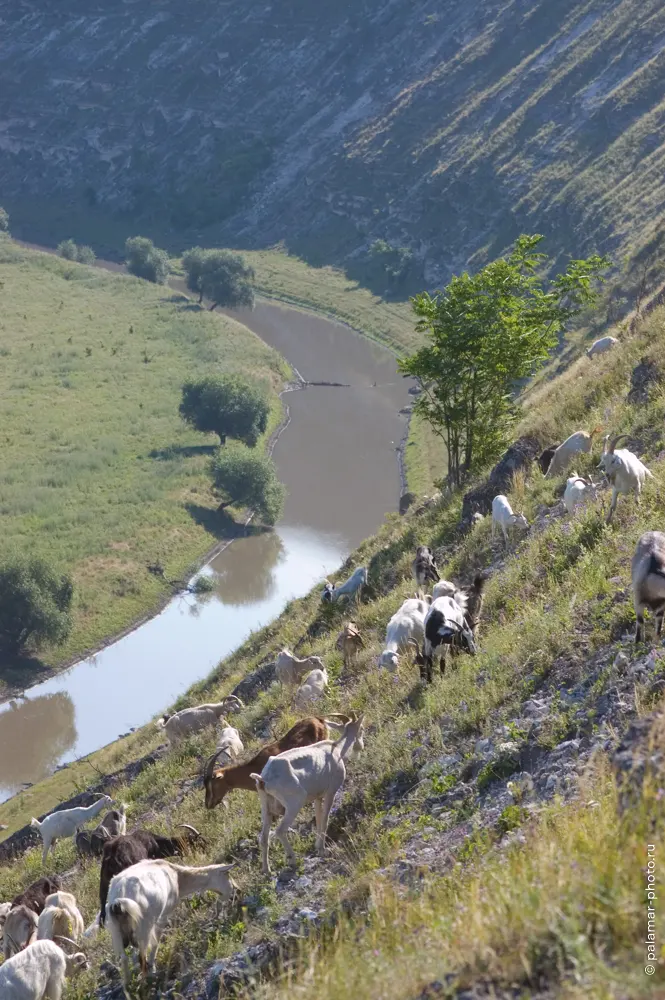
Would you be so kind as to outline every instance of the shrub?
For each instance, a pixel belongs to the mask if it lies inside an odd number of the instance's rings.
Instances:
[[[252,508],[266,524],[273,525],[281,515],[286,493],[285,487],[277,478],[273,461],[267,456],[251,452],[240,445],[234,445],[221,450],[211,463],[210,470],[214,487],[224,498],[218,509],[222,510],[233,504]]]
[[[255,275],[253,268],[247,264],[242,256],[226,250],[205,250],[196,246],[183,255],[183,264],[187,277],[187,287],[199,294],[199,303],[205,297],[211,301],[211,310],[218,306],[230,308],[253,307],[254,301],[254,293],[252,285]]]
[[[0,206],[0,232],[9,233],[9,215],[5,209]]]
[[[72,624],[71,609],[73,594],[73,585],[70,577],[58,575],[48,563],[40,559],[18,558],[0,568],[0,650],[12,654],[19,653],[29,645],[35,647],[45,642],[59,643],[65,640],[71,631]]]
[[[67,239],[58,244],[57,250],[59,255],[65,259],[88,265],[94,264],[96,257],[94,252],[91,247],[84,245],[77,245],[73,239]]]
[[[227,436],[243,441],[249,447],[254,447],[260,435],[265,432],[269,413],[269,402],[266,393],[260,385],[236,375],[217,376],[197,381],[187,381],[182,388],[182,398],[179,411],[184,420],[200,431],[206,433],[213,432],[219,435],[221,443],[225,444]]]
[[[158,284],[166,284],[170,270],[168,253],[156,247],[152,241],[145,237],[137,236],[127,239],[125,246],[127,268],[133,275]]]

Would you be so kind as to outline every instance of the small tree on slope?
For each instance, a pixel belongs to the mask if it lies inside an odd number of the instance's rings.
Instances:
[[[277,479],[274,464],[269,457],[250,451],[239,445],[232,445],[225,449],[221,449],[216,457],[212,460],[210,468],[214,489],[224,497],[219,506],[220,511],[233,504],[252,508],[266,524],[273,525],[282,513],[286,491],[284,485]]]
[[[167,282],[170,268],[168,254],[163,250],[157,248],[151,240],[144,237],[139,236],[127,239],[125,246],[127,268],[131,274],[149,281],[163,285]]]
[[[414,406],[443,438],[448,461],[448,480],[454,487],[500,454],[520,410],[516,395],[520,382],[533,374],[547,359],[566,323],[595,297],[594,283],[609,266],[609,259],[595,254],[584,260],[570,260],[565,272],[546,282],[539,273],[548,257],[537,251],[542,235],[520,236],[509,254],[485,266],[476,275],[455,276],[444,290],[432,296],[425,292],[412,299],[418,329],[426,334],[429,344],[399,362],[399,371],[416,379],[422,391]]]
[[[255,276],[253,268],[247,264],[242,256],[226,250],[206,250],[196,247],[183,254],[183,264],[187,277],[187,287],[199,294],[199,303],[205,297],[211,301],[211,310],[218,306],[235,309],[253,307],[254,301],[253,281]]]

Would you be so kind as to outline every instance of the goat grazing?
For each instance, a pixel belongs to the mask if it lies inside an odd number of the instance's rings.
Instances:
[[[617,503],[618,495],[634,493],[639,506],[641,491],[646,478],[654,478],[649,469],[630,451],[626,449],[615,450],[617,442],[628,435],[623,434],[615,437],[608,444],[609,434],[604,440],[604,450],[598,467],[603,470],[612,487],[612,498],[606,521],[610,523]]]
[[[323,661],[317,656],[310,656],[303,659],[297,659],[288,649],[283,649],[278,655],[275,662],[275,676],[283,685],[294,686],[300,683],[305,676],[313,669],[324,669]]]
[[[429,583],[437,583],[440,579],[436,564],[435,558],[431,549],[427,546],[419,546],[416,551],[416,556],[412,564],[412,571],[418,587],[419,597],[423,594]]]
[[[332,584],[328,581],[324,581],[324,588],[321,597],[324,602],[336,602],[340,597],[344,596],[350,599],[354,596],[359,603],[362,587],[367,584],[367,567],[358,567],[353,573],[345,582],[338,586]]]
[[[504,543],[508,545],[508,528],[515,528],[528,530],[529,526],[527,519],[522,513],[514,513],[507,498],[503,495],[497,495],[492,502],[492,529],[491,533],[492,541],[494,541],[496,525],[499,525],[502,531],[504,539]]]
[[[224,712],[244,707],[242,702],[235,696],[228,696],[218,703],[212,703],[184,709],[170,716],[166,715],[155,723],[158,729],[164,729],[169,741],[174,742],[210,726],[216,726]]]
[[[473,634],[474,640],[476,640],[484,601],[484,589],[489,575],[487,571],[476,573],[472,585],[464,588],[464,592],[467,598],[465,612],[465,616],[467,623]]]
[[[33,817],[30,825],[39,831],[44,844],[42,862],[45,863],[49,850],[59,839],[69,836],[74,837],[78,828],[90,820],[96,818],[105,806],[111,804],[112,800],[108,795],[103,795],[98,801],[87,807],[80,807],[56,811],[46,816],[41,822]]]
[[[356,657],[361,649],[364,649],[364,643],[358,626],[353,622],[345,622],[342,630],[338,636],[336,642],[336,648],[343,652],[344,667],[348,669],[351,663]]]
[[[44,909],[46,900],[51,894],[59,892],[62,886],[60,878],[56,876],[50,877],[43,877],[30,884],[25,890],[15,896],[11,903],[12,908],[24,905],[31,909],[38,917]]]
[[[571,515],[574,513],[575,507],[585,503],[590,499],[595,498],[597,487],[589,478],[577,476],[576,472],[572,474],[567,480],[563,498],[563,501],[567,511]]]
[[[592,358],[597,355],[602,354],[610,350],[619,343],[618,339],[611,336],[605,336],[595,341],[586,352],[587,357]]]
[[[75,970],[89,968],[85,955],[81,952],[69,956],[54,941],[42,940],[35,942],[0,966],[0,997],[4,1000],[61,1000],[65,977],[70,976]]]
[[[83,856],[101,857],[105,842],[115,836],[126,833],[126,808],[124,804],[117,810],[113,810],[108,813],[97,827],[91,831],[77,830],[75,837],[75,844],[78,853]]]
[[[453,596],[460,589],[453,582],[446,580],[441,580],[432,588],[431,600],[433,601],[442,596]]]
[[[221,731],[217,739],[216,755],[224,755],[230,763],[239,756],[245,749],[237,729],[230,726],[225,726]]]
[[[384,667],[393,673],[399,668],[399,654],[407,649],[411,639],[421,643],[424,638],[424,627],[425,619],[429,610],[429,606],[426,601],[418,599],[407,599],[388,622],[386,630],[386,638],[383,650],[379,657],[378,663],[379,667]]]
[[[328,685],[328,675],[325,667],[322,669],[314,669],[308,674],[303,683],[297,690],[294,701],[296,708],[303,710],[309,705],[321,699]]]
[[[205,867],[191,868],[177,865],[161,860],[143,860],[114,877],[110,885],[108,897],[109,927],[116,956],[122,961],[123,980],[127,994],[130,972],[126,949],[132,945],[138,948],[142,975],[153,968],[157,949],[169,916],[181,899],[199,892],[213,891],[226,900],[230,900],[236,887],[229,873],[235,864],[210,865]]]
[[[269,857],[270,827],[274,811],[269,801],[270,796],[282,805],[284,813],[274,833],[283,845],[289,861],[295,865],[296,857],[288,838],[288,831],[303,806],[310,801],[315,803],[317,853],[321,856],[325,853],[325,840],[330,810],[336,793],[343,783],[346,775],[345,759],[353,748],[363,748],[362,732],[364,716],[351,717],[338,741],[324,740],[308,747],[291,749],[269,759],[260,774],[252,773],[261,800],[262,828],[259,839],[262,855],[262,869],[265,874],[270,874]]]
[[[116,837],[106,843],[103,852],[100,875],[100,908],[99,925],[104,927],[107,896],[111,880],[121,872],[143,860],[162,859],[173,856],[182,856],[187,850],[204,843],[203,839],[195,828],[186,824],[179,824],[187,831],[181,836],[168,837],[145,830],[136,830],[129,834]]]
[[[217,762],[217,753],[213,754],[206,763],[204,771],[205,805],[207,809],[212,809],[221,803],[228,807],[225,796],[234,789],[256,791],[255,783],[251,778],[251,772],[261,770],[269,758],[289,749],[310,745],[328,738],[329,733],[325,718],[316,717],[304,719],[298,722],[280,739],[266,745],[249,761],[227,767],[216,768]]]
[[[37,933],[38,919],[33,910],[24,905],[19,905],[11,909],[5,920],[3,930],[3,950],[5,960],[20,952],[35,940]]]
[[[581,453],[591,453],[594,436],[600,432],[601,428],[596,426],[591,432],[581,431],[576,432],[569,436],[555,451],[546,474],[546,478],[552,478],[563,473],[567,470],[574,455]]]
[[[71,893],[61,891],[47,896],[44,909],[39,917],[37,927],[37,939],[49,939],[54,940],[58,937],[65,938],[78,942],[84,931],[84,923],[75,898]]]
[[[559,445],[554,445],[542,451],[540,455],[538,456],[537,461],[543,475],[546,475],[549,469],[555,453]]]
[[[646,608],[655,616],[656,636],[661,635],[665,610],[665,533],[657,531],[648,531],[640,536],[632,562],[631,569],[633,596],[636,619],[635,643],[643,641],[645,632],[644,625],[644,612]]]
[[[468,597],[463,591],[457,591],[454,597],[446,596],[440,597],[433,601],[428,611],[424,625],[424,640],[422,652],[415,640],[411,641],[416,650],[416,661],[420,669],[421,680],[432,683],[433,677],[433,659],[437,654],[440,658],[440,673],[445,673],[448,647],[462,650],[472,655],[477,652],[472,631],[466,617]]]

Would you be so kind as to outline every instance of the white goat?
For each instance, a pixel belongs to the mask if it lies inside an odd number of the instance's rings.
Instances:
[[[631,568],[634,607],[636,615],[636,624],[635,643],[644,640],[644,612],[647,607],[655,617],[656,629],[656,636],[661,636],[665,609],[665,534],[658,531],[648,531],[643,534],[638,541]]]
[[[597,487],[590,479],[578,476],[576,473],[573,473],[567,480],[563,498],[564,504],[568,513],[572,516],[576,506],[586,503],[590,499],[594,499],[596,495]]]
[[[69,956],[53,941],[44,940],[35,942],[0,966],[0,997],[4,1000],[60,1000],[64,985],[65,978],[78,969],[86,969],[88,965],[85,955],[81,952]]]
[[[98,801],[87,807],[80,807],[57,811],[46,816],[41,822],[33,817],[30,826],[38,830],[42,838],[44,845],[42,860],[44,864],[50,848],[59,839],[69,836],[75,837],[78,828],[99,815],[104,808],[112,803],[111,796],[103,795]]]
[[[586,352],[587,357],[592,358],[597,355],[602,354],[610,350],[619,343],[618,339],[611,336],[606,336],[597,340],[596,340]]]
[[[418,599],[407,599],[388,622],[386,630],[386,638],[383,650],[379,657],[378,663],[379,667],[384,667],[393,672],[399,668],[399,654],[405,650],[413,639],[418,643],[422,642],[424,638],[424,622],[430,607],[426,601]]]
[[[220,755],[225,755],[229,764],[236,759],[245,749],[237,729],[230,726],[225,726],[218,735],[217,741],[216,754]]]
[[[175,742],[189,735],[211,726],[217,725],[224,712],[236,710],[244,707],[242,702],[235,696],[228,696],[218,703],[210,703],[184,709],[170,716],[166,715],[156,723],[157,728],[164,729],[169,741]]]
[[[303,683],[298,689],[295,696],[295,706],[300,710],[317,701],[323,696],[324,692],[328,685],[328,675],[325,667],[322,669],[317,669],[313,670],[308,674]]]
[[[5,922],[8,915],[12,907],[12,902],[6,902],[4,903],[0,903],[0,944],[3,939],[3,931]]]
[[[614,450],[617,442],[627,435],[623,434],[615,437],[608,443],[609,435],[605,437],[604,448],[599,465],[604,472],[612,486],[612,498],[606,521],[610,523],[617,503],[618,495],[634,493],[638,504],[640,500],[640,494],[646,478],[654,478],[649,469],[630,451],[626,449]]]
[[[362,731],[364,719],[362,715],[346,723],[343,735],[337,741],[327,740],[305,747],[291,749],[269,759],[260,774],[252,773],[261,802],[262,828],[259,838],[262,855],[262,869],[265,874],[270,874],[269,857],[270,827],[273,815],[269,800],[271,796],[283,806],[284,813],[274,833],[283,845],[289,862],[295,865],[296,857],[288,838],[288,831],[300,811],[307,802],[315,802],[317,852],[321,857],[325,852],[325,840],[329,815],[335,795],[343,783],[346,775],[345,759],[353,748],[363,749]]]
[[[508,543],[508,529],[513,527],[528,530],[529,526],[527,519],[522,513],[514,513],[506,496],[502,495],[498,495],[493,499],[492,506],[492,529],[491,533],[492,541],[494,541],[496,525],[499,525],[503,533],[505,545]]]
[[[345,596],[350,599],[354,596],[359,603],[362,587],[367,584],[367,567],[358,567],[351,576],[343,583],[338,586],[332,584],[326,580],[324,584],[324,589],[321,595],[322,600],[326,602],[336,602],[341,596]]]
[[[71,893],[60,891],[47,896],[44,909],[39,916],[37,927],[37,939],[49,939],[53,940],[57,937],[63,937],[78,942],[84,931],[84,923],[75,898]]]
[[[5,920],[3,930],[3,952],[5,960],[18,953],[35,940],[37,932],[37,917],[33,910],[24,905],[12,906]]]
[[[431,601],[433,601],[442,596],[454,596],[459,589],[456,584],[446,580],[441,580],[432,588]]]
[[[314,669],[324,669],[324,665],[319,656],[310,656],[299,660],[287,649],[283,649],[278,655],[275,662],[275,676],[282,684],[294,686],[300,683],[305,675]]]
[[[153,968],[156,952],[170,914],[181,899],[199,892],[213,891],[229,901],[236,887],[229,873],[234,864],[217,865],[195,868],[176,865],[163,860],[143,860],[116,875],[110,882],[106,911],[115,955],[121,960],[126,994],[129,982],[130,972],[126,948],[133,945],[138,948],[142,974]]]
[[[579,431],[572,434],[556,448],[544,478],[552,478],[563,473],[567,470],[574,455],[581,453],[590,453],[594,436],[600,432],[601,427],[596,427],[591,432]]]

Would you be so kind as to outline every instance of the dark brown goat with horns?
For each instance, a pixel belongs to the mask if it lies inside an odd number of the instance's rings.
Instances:
[[[270,757],[276,756],[286,750],[307,746],[329,738],[329,728],[337,732],[341,732],[345,724],[350,721],[350,717],[342,714],[332,713],[332,718],[312,717],[301,720],[279,739],[261,748],[255,756],[247,762],[224,767],[216,767],[218,752],[212,755],[206,763],[204,772],[205,800],[206,808],[211,809],[223,802],[226,806],[225,797],[232,789],[242,789],[256,793],[256,782],[249,776],[253,773],[260,773]]]

